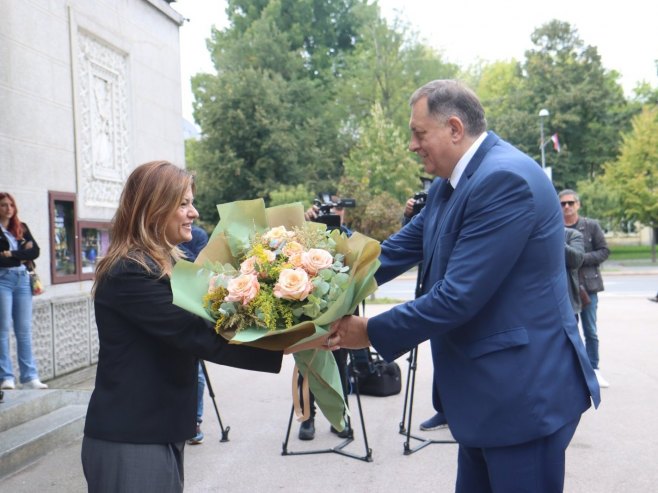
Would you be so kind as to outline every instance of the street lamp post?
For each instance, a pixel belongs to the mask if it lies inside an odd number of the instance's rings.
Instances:
[[[540,135],[541,139],[540,143],[541,157],[541,162],[542,168],[545,168],[545,148],[544,125],[544,118],[549,116],[550,114],[548,110],[544,108],[539,111],[540,125]]]

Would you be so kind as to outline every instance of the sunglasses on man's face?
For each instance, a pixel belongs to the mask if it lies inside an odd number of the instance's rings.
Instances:
[[[574,201],[561,201],[560,203],[562,207],[568,206],[573,207],[576,202]]]

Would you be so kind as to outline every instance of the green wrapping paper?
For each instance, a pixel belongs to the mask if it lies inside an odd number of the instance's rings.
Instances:
[[[262,233],[269,228],[283,226],[290,231],[294,227],[314,227],[325,229],[326,225],[305,222],[302,203],[266,208],[261,198],[218,205],[220,220],[212,234],[207,246],[200,252],[194,263],[182,260],[174,266],[171,282],[174,304],[208,320],[214,322],[213,318],[203,306],[203,297],[207,293],[209,280],[214,273],[204,266],[217,262],[239,268],[239,256],[248,248],[255,233]],[[283,350],[325,335],[328,331],[330,324],[346,315],[352,314],[360,303],[378,288],[373,276],[379,266],[380,247],[378,242],[357,232],[348,238],[337,230],[330,233],[336,244],[336,251],[345,255],[345,265],[349,266],[349,281],[347,289],[317,318],[299,323],[289,328],[271,331],[257,326],[243,328],[238,331],[220,330],[220,335],[233,344],[244,344],[271,350]],[[308,378],[309,386],[321,411],[334,427],[340,431],[345,427],[346,406],[337,366],[332,354],[328,351],[309,349],[294,353],[295,362],[303,376]]]

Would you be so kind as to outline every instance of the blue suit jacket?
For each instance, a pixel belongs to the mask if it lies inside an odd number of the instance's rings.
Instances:
[[[468,165],[455,191],[448,197],[446,179],[434,180],[425,208],[406,226],[382,244],[381,266],[376,276],[379,283],[389,281],[419,262],[424,263],[421,296],[368,321],[370,343],[390,362],[424,341],[430,338],[434,365],[434,405],[445,413],[452,432],[459,443],[475,447],[494,447],[522,443],[551,434],[583,413],[591,404],[590,395],[597,406],[600,400],[599,388],[580,337],[568,295],[564,251],[564,225],[557,195],[551,183],[536,162],[490,132]]]

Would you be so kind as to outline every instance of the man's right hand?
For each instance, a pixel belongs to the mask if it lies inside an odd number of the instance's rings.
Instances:
[[[409,198],[406,203],[404,212],[404,216],[409,218],[413,216],[413,212],[415,203],[415,199],[413,198]]]
[[[316,219],[318,217],[320,210],[315,204],[305,211],[304,216],[307,221],[312,221]]]

